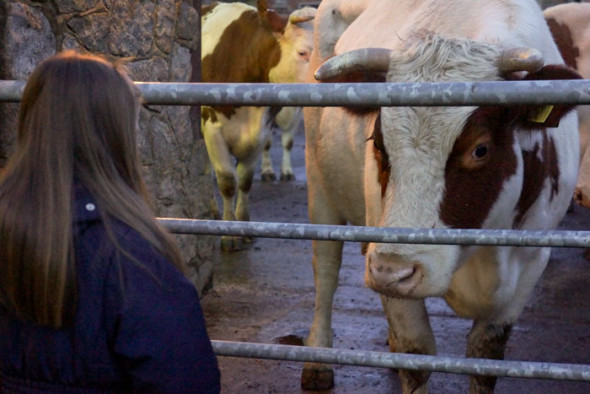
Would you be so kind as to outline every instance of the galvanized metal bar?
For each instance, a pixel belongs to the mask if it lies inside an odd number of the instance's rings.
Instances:
[[[17,102],[21,99],[25,84],[25,81],[0,80],[0,102]]]
[[[219,356],[242,357],[265,359],[273,359],[304,362],[313,362],[371,367],[377,367],[433,371],[460,374],[475,374],[479,375],[564,380],[590,381],[590,365],[515,361],[464,358],[379,352],[374,351],[322,348],[315,348],[298,346],[235,342],[212,340],[214,352]]]
[[[299,84],[207,83],[168,83],[136,82],[147,104],[172,105],[271,105],[294,106],[458,106],[525,104],[590,104],[590,80],[550,80],[544,81],[455,82],[451,83],[349,83]],[[20,101],[24,81],[0,81],[0,101]]]
[[[159,218],[160,223],[174,233],[187,234],[227,235],[272,238],[310,239],[392,243],[423,244],[427,243],[438,244],[469,245],[537,246],[568,247],[590,247],[590,231],[568,231],[562,230],[538,231],[472,229],[426,229],[392,228],[330,225],[283,223],[249,222],[210,220],[187,219]]]
[[[590,80],[551,80],[547,81],[512,81],[433,83],[340,83],[304,84],[177,84],[172,91],[163,89],[154,83],[137,83],[147,102],[173,105],[181,102],[189,104],[214,105],[222,104],[243,105],[324,106],[444,106],[452,105],[463,106],[524,103],[529,104],[555,104],[559,103],[578,104],[590,104]]]

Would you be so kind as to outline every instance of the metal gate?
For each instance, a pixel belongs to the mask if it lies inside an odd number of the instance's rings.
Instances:
[[[527,104],[590,104],[590,80],[549,81],[516,81],[433,83],[336,83],[314,84],[271,84],[137,83],[147,104],[174,105],[233,105],[332,106],[461,106]],[[279,223],[233,222],[181,219],[160,219],[161,223],[174,233],[191,234],[229,235],[281,238],[335,240],[363,242],[420,243],[471,245],[544,246],[567,247],[590,247],[590,231],[557,231],[410,229]],[[475,359],[348,350],[220,341],[213,340],[213,346],[217,355],[354,365],[511,377],[590,381],[590,365]],[[24,81],[0,81],[0,101],[16,102],[21,99]]]

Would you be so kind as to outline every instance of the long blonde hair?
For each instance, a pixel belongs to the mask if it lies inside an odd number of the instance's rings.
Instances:
[[[0,305],[18,317],[46,326],[59,327],[72,323],[77,303],[72,220],[74,178],[80,181],[95,198],[109,236],[118,247],[110,225],[111,219],[118,219],[136,230],[182,271],[182,262],[179,250],[170,236],[157,223],[147,203],[147,192],[141,176],[136,140],[139,105],[137,93],[123,68],[100,57],[67,51],[46,59],[32,73],[26,85],[20,107],[16,150],[0,177]]]

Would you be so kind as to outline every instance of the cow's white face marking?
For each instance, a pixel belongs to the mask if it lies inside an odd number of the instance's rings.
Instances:
[[[394,108],[382,110],[382,122],[384,143],[389,156],[391,171],[387,189],[382,202],[383,209],[379,225],[385,227],[428,228],[444,228],[448,227],[440,218],[439,209],[445,190],[445,169],[447,157],[452,149],[455,138],[461,133],[464,122],[472,108],[460,107],[456,108]],[[385,266],[409,265],[419,270],[420,286],[412,288],[408,285],[408,292],[403,296],[421,297],[432,295],[442,295],[447,289],[456,266],[459,251],[457,246],[437,245],[371,244],[367,256],[367,267],[370,271],[369,263],[378,266],[381,259],[386,259]]]
[[[449,226],[441,219],[440,211],[446,188],[445,173],[448,159],[457,139],[461,134],[474,107],[424,107],[404,108],[393,107],[381,109],[383,142],[388,155],[391,168],[387,189],[382,202],[383,210],[379,225],[386,227],[429,228],[445,228]],[[457,267],[459,252],[459,246],[426,245],[372,244],[367,255],[367,266],[366,281],[369,286],[386,294],[420,297],[444,294]],[[433,40],[409,42],[407,49],[392,56],[387,80],[393,82],[494,80],[499,79],[495,63],[499,51],[488,45],[459,40],[442,40],[434,36]],[[395,267],[412,267],[404,278],[393,277],[399,272]]]
[[[386,190],[383,196],[380,225],[385,227],[442,228],[503,228],[520,227],[530,211],[539,216],[547,213],[549,224],[540,224],[539,228],[550,228],[558,223],[550,223],[550,217],[561,218],[565,205],[560,187],[569,187],[562,177],[560,164],[569,169],[567,152],[559,152],[553,134],[559,131],[547,131],[570,109],[561,106],[551,111],[553,119],[540,126],[533,115],[538,108],[526,106],[486,106],[478,108],[456,107],[382,108],[381,138],[391,166]],[[460,267],[461,249],[456,246],[378,244],[370,246],[366,262],[366,283],[373,289],[387,295],[414,298],[441,295],[449,288],[452,275]],[[388,81],[424,80],[445,82],[450,80],[498,80],[494,57],[486,58],[485,53],[495,54],[493,47],[466,41],[445,40],[434,37],[432,42],[426,41],[425,47],[392,56]],[[576,76],[567,69],[548,66],[526,78],[550,79],[560,75],[566,79]],[[450,74],[446,56],[455,69]],[[470,70],[463,78],[458,70]]]

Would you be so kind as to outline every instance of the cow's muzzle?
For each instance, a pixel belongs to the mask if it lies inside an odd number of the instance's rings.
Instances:
[[[388,253],[378,253],[374,251],[368,254],[367,259],[365,282],[368,287],[377,292],[387,296],[398,297],[415,297],[416,288],[420,285],[424,276],[423,268],[419,263],[409,260],[405,257]]]

